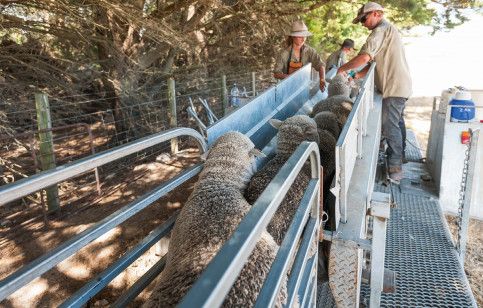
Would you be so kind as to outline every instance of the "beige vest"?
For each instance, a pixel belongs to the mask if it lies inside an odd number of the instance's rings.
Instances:
[[[412,80],[410,75],[409,68],[406,58],[403,42],[397,29],[385,19],[382,19],[367,39],[359,54],[368,54],[372,60],[376,62],[375,73],[375,84],[382,93],[384,98],[391,97],[399,97],[408,98],[412,93]]]

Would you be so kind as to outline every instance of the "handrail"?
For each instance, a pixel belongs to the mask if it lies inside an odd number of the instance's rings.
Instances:
[[[23,267],[0,281],[0,301],[52,268],[97,238],[131,217],[201,171],[201,164],[197,164],[146,194],[115,212],[94,225]],[[83,172],[146,148],[180,136],[190,136],[195,138],[201,152],[206,151],[207,146],[201,135],[192,129],[184,128],[176,128],[146,138],[93,155],[75,162],[46,171],[26,179],[11,184],[0,190],[0,196],[5,203],[56,183]],[[29,185],[30,181],[34,183]]]
[[[320,174],[320,165],[318,145],[305,141],[296,150],[270,183],[234,232],[209,265],[195,284],[184,298],[178,307],[193,307],[197,306],[212,307],[217,307],[221,305],[258,241],[261,234],[265,229],[307,159],[310,155],[312,179],[312,186],[314,190],[319,190]],[[312,197],[311,216],[318,218],[320,191],[314,195],[316,200]],[[284,269],[278,272],[278,280],[286,274],[287,266],[283,266]],[[280,250],[284,247],[285,240]]]
[[[373,63],[369,69],[362,84],[361,90],[357,98],[340,135],[337,141],[336,148],[336,187],[332,190],[338,194],[338,213],[340,213],[340,222],[347,223],[347,194],[350,182],[356,161],[362,157],[363,138],[367,133],[367,121],[369,113],[373,106],[373,99],[374,71],[376,63]]]
[[[189,128],[175,128],[146,137],[99,153],[40,173],[20,180],[5,186],[0,187],[0,206],[4,205],[9,202],[63,181],[77,175],[136,152],[180,136],[189,136],[195,139],[200,152],[205,152],[208,147],[201,134],[194,130]]]

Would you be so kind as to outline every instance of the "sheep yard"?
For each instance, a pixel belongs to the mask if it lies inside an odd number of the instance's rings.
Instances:
[[[8,234],[10,241],[2,241],[0,259],[1,264],[0,277],[2,279],[79,233],[85,230],[131,201],[136,199],[187,168],[199,162],[199,154],[197,148],[189,148],[181,151],[177,157],[166,163],[156,161],[141,163],[124,174],[118,174],[107,182],[102,189],[115,188],[113,193],[104,197],[92,206],[57,219],[50,219],[48,229],[43,228],[43,223],[39,222],[26,228],[17,229],[14,233],[8,232],[8,228],[2,228],[2,234]],[[180,208],[186,200],[196,179],[192,179],[128,220],[85,247],[78,253],[66,260],[2,302],[2,307],[53,307],[57,306],[122,255]],[[86,305],[93,307],[106,307],[118,297],[137,279],[159,259],[152,248],[121,274],[107,287]],[[139,306],[150,289],[149,287],[132,305]]]
[[[11,295],[2,303],[2,307],[50,307],[57,306],[118,258],[156,227],[162,223],[184,204],[196,179],[192,179],[100,238],[88,245],[74,256],[67,259],[25,287]],[[107,186],[120,188],[94,205],[69,216],[51,220],[47,230],[43,229],[40,221],[35,229],[20,229],[13,235],[8,235],[13,239],[6,242],[2,241],[0,261],[2,265],[0,272],[0,279],[4,278],[28,263],[96,223],[129,202],[135,199],[184,170],[197,163],[199,155],[196,148],[188,147],[182,149],[177,157],[161,161],[145,161],[123,173],[118,173],[108,180]],[[151,266],[159,260],[152,248],[120,275],[102,291],[87,303],[85,307],[107,307],[118,297]],[[470,225],[465,270],[478,305],[483,307],[483,262],[482,258],[483,240],[483,222],[472,220]],[[407,127],[415,131],[422,148],[429,129],[429,116],[431,108],[424,99],[413,98],[408,104],[405,114]],[[140,306],[147,298],[155,283],[152,283],[130,306]],[[455,218],[447,217],[451,230],[455,232]],[[3,227],[1,231],[8,231],[8,227]]]
[[[113,191],[100,199],[92,197],[94,201],[91,206],[85,208],[68,205],[59,217],[49,217],[49,227],[44,230],[42,220],[12,231],[13,223],[22,217],[17,216],[1,228],[2,238],[0,244],[1,280],[30,262],[93,225],[123,206],[200,161],[197,149],[186,142],[178,154],[174,156],[164,153],[155,157],[143,158],[135,165],[123,168],[102,181],[102,191]],[[156,227],[165,221],[184,204],[192,189],[196,179],[194,178],[98,239],[91,243],[74,255],[12,295],[2,302],[2,307],[52,307],[60,304],[146,236]],[[85,305],[91,307],[108,307],[159,259],[153,247]],[[478,305],[482,305],[482,264],[481,255],[483,222],[473,220],[470,225],[470,230],[465,269]],[[424,149],[429,127],[430,104],[424,99],[415,98],[408,102],[405,116],[408,128],[416,132],[420,146]],[[139,306],[146,300],[154,286],[153,282],[130,306],[135,307]],[[455,218],[447,217],[451,229],[455,231]],[[8,153],[12,158],[16,153]],[[20,157],[23,153],[17,153]]]

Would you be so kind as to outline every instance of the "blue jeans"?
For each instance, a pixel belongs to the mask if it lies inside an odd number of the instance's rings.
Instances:
[[[400,127],[402,139],[402,149],[403,157],[405,156],[406,140],[406,128],[404,118],[404,106],[403,108],[400,119],[398,125]]]
[[[402,136],[401,132],[403,128],[398,125],[402,117],[407,98],[395,97],[388,97],[383,99],[382,104],[382,134],[386,140],[388,146],[387,153],[389,167],[393,167],[402,166],[402,161],[403,147]]]

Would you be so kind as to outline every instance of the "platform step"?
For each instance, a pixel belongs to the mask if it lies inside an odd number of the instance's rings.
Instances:
[[[383,293],[381,300],[381,307],[476,307],[467,278],[460,264],[443,214],[437,199],[402,193],[394,189],[395,198],[399,208],[391,210],[391,217],[388,222],[386,249],[385,267],[397,272],[397,288],[394,294]],[[368,285],[362,285],[361,296],[365,299],[360,303],[369,302],[370,291]],[[381,185],[375,185],[375,191],[389,193],[389,188]]]
[[[432,182],[423,180],[427,173],[417,141],[413,131],[407,129],[407,139],[412,142],[407,144],[406,153],[409,163],[403,165],[403,171],[404,177],[400,184],[391,186],[397,205],[397,209],[391,209],[391,216],[388,221],[386,247],[385,268],[397,272],[396,293],[383,293],[381,299],[381,307],[477,307],[463,268],[460,263],[444,216],[442,211]],[[328,283],[319,285],[317,307],[336,307]],[[385,180],[385,172],[381,163],[377,168],[374,191],[390,193],[391,188]],[[370,296],[370,285],[362,284],[361,290],[360,307],[368,307]]]

